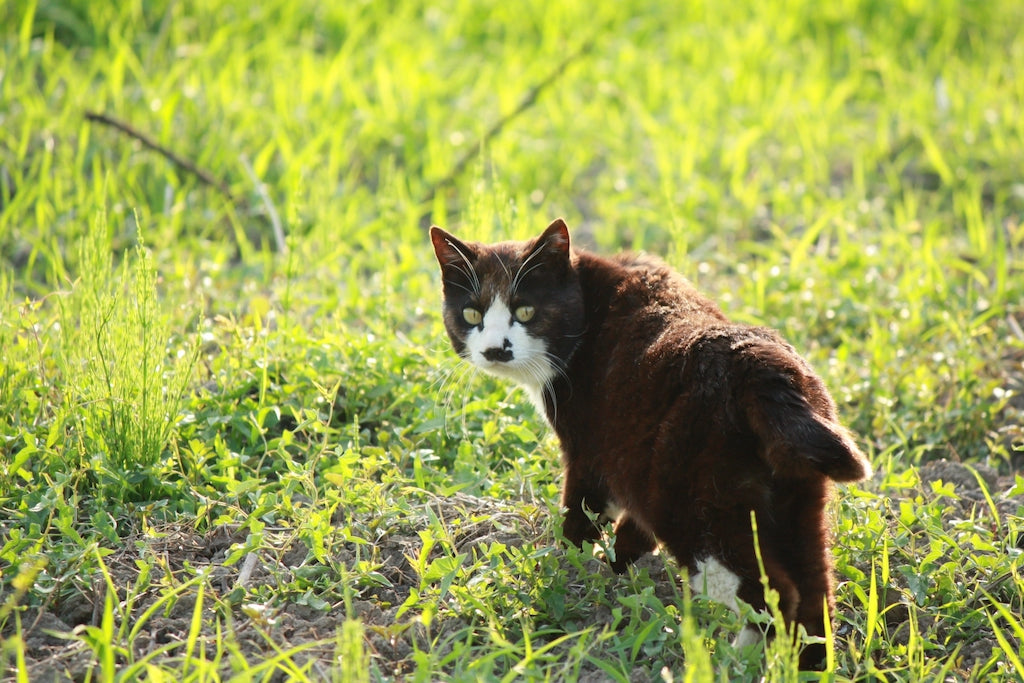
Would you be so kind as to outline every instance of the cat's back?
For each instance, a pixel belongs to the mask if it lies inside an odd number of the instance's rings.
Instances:
[[[688,280],[662,260],[644,253],[622,253],[608,258],[585,255],[579,262],[579,270],[590,283],[584,283],[584,291],[592,293],[591,311],[602,311],[604,334],[621,337],[618,341],[638,349],[653,344],[667,336],[681,340],[701,330],[730,324],[728,320],[716,304],[697,290]]]
[[[624,253],[596,262],[591,267],[604,271],[609,283],[606,314],[595,331],[606,367],[605,380],[630,385],[640,378],[654,394],[679,392],[681,385],[687,385],[708,400],[721,399],[740,385],[769,378],[804,387],[824,412],[830,412],[827,399],[819,398],[824,392],[810,368],[794,349],[771,329],[731,322],[714,302],[702,294],[684,277],[659,258],[643,254]]]

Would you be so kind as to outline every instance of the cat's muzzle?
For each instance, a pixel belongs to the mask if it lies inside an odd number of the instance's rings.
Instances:
[[[482,352],[484,359],[493,362],[508,362],[514,359],[513,351],[508,348],[503,348],[493,347],[487,349]]]

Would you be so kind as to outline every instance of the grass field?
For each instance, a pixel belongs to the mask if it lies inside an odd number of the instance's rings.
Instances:
[[[842,489],[834,504],[839,610],[825,680],[1022,680],[1024,645],[1024,188],[1024,6],[1018,0],[689,2],[406,2],[12,0],[0,7],[0,674],[13,680],[686,680],[802,680],[782,639],[765,652],[736,652],[729,643],[741,624],[731,612],[686,591],[671,560],[655,556],[619,578],[591,556],[558,543],[558,445],[521,393],[459,366],[440,324],[439,277],[425,228],[433,221],[468,239],[526,238],[564,215],[578,244],[599,250],[642,249],[662,255],[739,320],[775,326],[813,362],[879,471],[872,481]]]

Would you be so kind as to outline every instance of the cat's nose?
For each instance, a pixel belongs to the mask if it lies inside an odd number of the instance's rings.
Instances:
[[[483,357],[487,360],[493,362],[507,362],[513,359],[513,353],[510,341],[506,339],[503,347],[492,347],[487,349],[482,352]]]

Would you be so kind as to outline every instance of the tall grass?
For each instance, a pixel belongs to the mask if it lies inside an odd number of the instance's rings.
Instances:
[[[67,469],[80,472],[104,494],[117,501],[140,501],[168,495],[165,458],[198,357],[197,339],[172,331],[168,312],[162,310],[158,301],[157,278],[151,256],[142,243],[115,268],[105,217],[101,214],[79,244],[80,277],[58,296],[60,338],[56,352],[58,384],[62,387],[60,409],[53,419],[69,431],[63,461]]]

